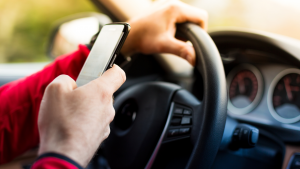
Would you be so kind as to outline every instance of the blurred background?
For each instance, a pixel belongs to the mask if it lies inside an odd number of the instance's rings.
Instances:
[[[96,10],[90,1],[86,0],[0,0],[0,63],[13,62],[34,62],[45,61],[49,59],[46,55],[46,47],[51,33],[52,27],[56,20],[69,15],[82,12],[92,11],[96,11]]]
[[[27,62],[40,62],[50,60],[46,55],[46,48],[54,22],[61,18],[75,13],[97,11],[97,10],[89,0],[2,0],[0,2],[0,63]],[[207,10],[209,14],[209,30],[218,29],[225,27],[239,27],[248,28],[266,31],[300,39],[300,0],[182,0],[190,4]]]
[[[183,1],[192,5],[203,8],[207,10],[209,14],[209,29],[219,28],[226,27],[240,27],[253,29],[266,31],[284,35],[298,39],[300,39],[300,0],[183,0]]]

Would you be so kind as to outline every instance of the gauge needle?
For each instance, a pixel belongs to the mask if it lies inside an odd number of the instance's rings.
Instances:
[[[243,94],[245,91],[245,84],[243,78],[244,77],[239,76],[238,78],[239,90],[240,94]]]
[[[286,77],[285,79],[284,77],[284,83],[287,94],[288,99],[291,101],[292,101],[293,97],[291,90],[291,88],[289,84],[290,83],[290,79]]]

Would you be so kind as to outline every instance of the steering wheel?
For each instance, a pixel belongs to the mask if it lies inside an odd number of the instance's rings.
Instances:
[[[104,152],[109,164],[112,169],[119,168],[182,168],[192,169],[193,168],[211,168],[222,138],[226,119],[227,99],[226,83],[224,70],[220,55],[214,43],[208,34],[200,27],[191,23],[185,23],[177,26],[177,30],[176,34],[188,40],[192,43],[196,53],[196,64],[195,69],[202,75],[204,88],[203,95],[203,100],[199,101],[194,95],[177,85],[163,82],[153,82],[138,84],[128,88],[118,95],[115,99],[114,105],[116,112],[115,120],[111,124],[111,134],[104,144]],[[171,159],[161,154],[161,151],[172,151],[180,147],[178,143],[183,146],[187,144],[188,157],[185,162],[178,162],[181,160],[173,160],[175,167],[168,164],[160,164]]]

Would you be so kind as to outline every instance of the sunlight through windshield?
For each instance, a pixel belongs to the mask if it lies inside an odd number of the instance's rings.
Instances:
[[[208,11],[209,15],[209,30],[216,28],[227,27],[240,27],[266,31],[283,35],[295,38],[300,39],[300,0],[182,0],[182,1],[197,7],[202,8]]]

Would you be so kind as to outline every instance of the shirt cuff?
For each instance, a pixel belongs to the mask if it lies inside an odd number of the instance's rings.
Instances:
[[[32,169],[43,169],[41,168],[54,169],[58,168],[67,169],[84,169],[78,163],[71,159],[63,155],[55,153],[46,153],[39,156],[34,164],[32,165]]]

